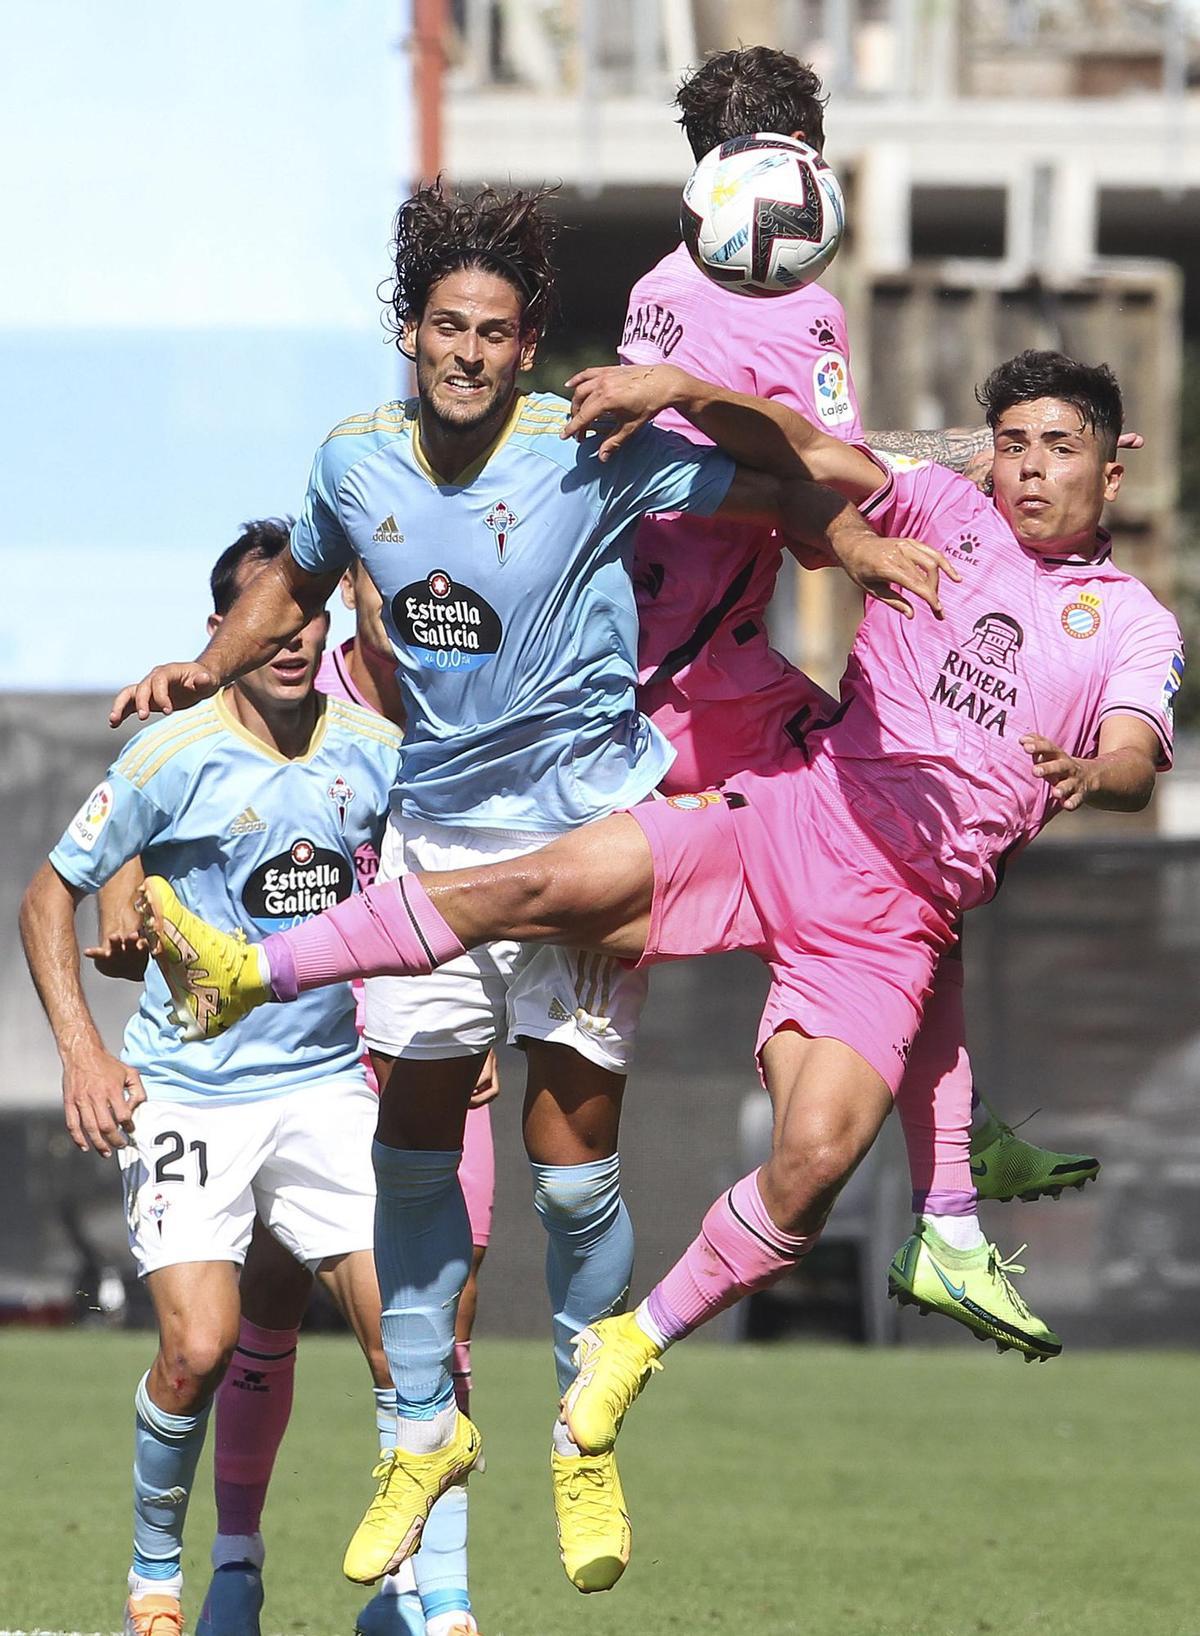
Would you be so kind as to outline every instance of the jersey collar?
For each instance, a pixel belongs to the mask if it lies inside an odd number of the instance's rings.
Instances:
[[[262,741],[243,726],[227,701],[228,688],[222,688],[215,697],[214,702],[218,716],[223,726],[235,736],[273,764],[280,765],[304,764],[310,762],[321,748],[326,734],[327,719],[326,696],[318,692],[318,715],[311,737],[303,753],[295,757],[286,757]]]
[[[472,463],[451,477],[441,476],[430,463],[421,443],[419,417],[414,421],[411,442],[413,457],[419,469],[435,487],[466,487],[474,480],[513,433],[524,409],[526,400],[525,394],[517,393],[514,398],[510,411],[496,437]]]

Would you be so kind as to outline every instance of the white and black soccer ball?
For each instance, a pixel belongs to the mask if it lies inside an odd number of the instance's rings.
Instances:
[[[747,296],[772,296],[793,291],[818,279],[836,256],[844,230],[844,202],[838,179],[816,149],[784,135],[762,133],[728,140],[702,157],[684,188],[681,207],[681,232],[684,243],[703,273],[721,286]]]

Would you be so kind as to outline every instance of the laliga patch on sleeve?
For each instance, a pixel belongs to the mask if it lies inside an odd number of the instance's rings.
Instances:
[[[1173,721],[1174,702],[1183,680],[1184,670],[1184,658],[1182,654],[1176,654],[1171,661],[1161,696],[1161,707],[1168,718]]]
[[[827,351],[817,359],[813,367],[813,401],[820,419],[827,424],[836,425],[852,419],[854,412],[849,393],[849,368],[846,360],[839,352]]]
[[[84,851],[89,852],[93,850],[106,823],[111,815],[113,807],[113,791],[110,782],[104,781],[95,788],[68,826],[68,833]]]

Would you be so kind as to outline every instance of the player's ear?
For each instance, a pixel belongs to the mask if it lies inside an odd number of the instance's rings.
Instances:
[[[214,613],[209,615],[206,624],[207,635],[211,639],[215,634],[222,622],[222,616]]]
[[[539,339],[537,331],[525,331],[522,337],[519,369],[523,372],[532,368],[535,360]]]
[[[344,573],[340,582],[340,591],[343,604],[350,611],[355,611],[357,604],[354,574],[353,569],[349,568]]]
[[[1115,461],[1109,461],[1104,464],[1104,499],[1106,503],[1115,499],[1121,485],[1126,470],[1122,463]]]

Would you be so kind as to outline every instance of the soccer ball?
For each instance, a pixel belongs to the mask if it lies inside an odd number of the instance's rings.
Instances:
[[[844,229],[844,206],[840,184],[817,150],[791,137],[763,133],[731,139],[714,148],[699,162],[685,186],[681,206],[681,236],[693,259],[707,276],[727,289],[749,296],[773,296],[798,289],[820,277],[837,253]]]

